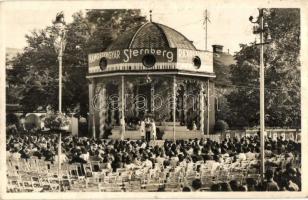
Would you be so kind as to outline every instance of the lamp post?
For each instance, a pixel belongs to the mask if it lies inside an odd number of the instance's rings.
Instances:
[[[58,61],[59,65],[59,100],[58,109],[60,116],[62,113],[62,62],[63,52],[65,47],[66,39],[65,41],[66,31],[65,29],[66,27],[64,19],[64,15],[63,12],[59,12],[61,13],[57,13],[55,21],[53,21],[55,33],[54,42],[54,47],[57,54]],[[60,159],[62,151],[61,148],[61,131],[59,135],[58,154],[58,169],[59,187],[59,191],[61,191],[61,172],[60,174],[61,166],[61,159]]]
[[[64,20],[64,16],[63,12],[57,13],[55,21],[53,22],[54,26],[55,33],[54,46],[55,50],[58,55],[59,71],[59,103],[58,107],[59,113],[62,113],[62,62],[63,52],[65,47],[66,39],[66,29],[65,31],[66,25]]]
[[[265,163],[264,156],[264,145],[265,125],[265,120],[264,99],[264,44],[268,44],[270,39],[270,36],[268,27],[267,23],[264,23],[264,9],[260,7],[259,11],[259,15],[257,18],[257,20],[253,21],[253,17],[251,16],[250,15],[249,19],[251,23],[258,24],[253,27],[253,34],[259,34],[260,38],[260,44],[259,42],[260,48],[260,150],[261,166],[260,166],[262,182],[264,178],[265,165],[263,164]],[[266,35],[268,36],[265,40],[264,36]]]

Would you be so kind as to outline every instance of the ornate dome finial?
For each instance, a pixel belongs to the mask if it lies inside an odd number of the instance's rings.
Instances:
[[[150,15],[150,22],[152,22],[152,10],[149,11]]]

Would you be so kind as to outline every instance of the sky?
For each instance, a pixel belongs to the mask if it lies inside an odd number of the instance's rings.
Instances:
[[[242,43],[246,44],[254,41],[256,36],[252,34],[252,25],[248,19],[250,15],[257,16],[258,12],[256,6],[239,6],[236,4],[216,5],[218,4],[200,4],[200,1],[191,0],[189,4],[179,0],[177,4],[172,1],[165,2],[159,1],[148,1],[142,6],[137,1],[132,1],[128,4],[118,0],[117,3],[106,1],[56,1],[52,2],[46,1],[18,1],[6,2],[2,5],[4,26],[5,43],[5,47],[23,49],[27,44],[25,35],[36,29],[41,29],[51,24],[55,17],[57,12],[64,11],[65,19],[68,23],[72,21],[72,14],[78,11],[87,9],[122,8],[130,8],[141,9],[142,14],[149,17],[149,10],[152,10],[152,18],[154,22],[160,23],[175,29],[184,35],[190,40],[192,40],[197,48],[203,50],[205,49],[205,29],[203,24],[204,20],[204,12],[206,8],[208,10],[210,22],[208,24],[208,50],[212,50],[211,45],[216,44],[223,45],[225,53],[229,50],[232,53],[239,51],[239,44]]]

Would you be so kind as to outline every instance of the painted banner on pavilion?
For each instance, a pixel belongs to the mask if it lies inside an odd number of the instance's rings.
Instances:
[[[176,56],[177,56],[175,48],[164,49],[146,48],[142,48],[138,49],[127,49],[110,51],[91,54],[89,56],[89,66],[98,66],[101,58],[105,57],[108,61],[108,64],[129,63],[137,63],[142,61],[143,56],[150,54],[155,56],[157,62],[165,62],[169,63],[176,62]]]
[[[145,67],[145,69],[167,69],[177,69],[191,71],[198,71],[202,72],[213,73],[213,57],[211,52],[191,50],[186,49],[170,48],[163,49],[151,48],[140,48],[136,49],[126,49],[118,50],[89,54],[88,60],[89,64],[89,73],[103,72],[105,68],[106,71],[115,70],[122,70],[143,69],[143,64],[145,56],[149,55],[153,56],[152,59],[154,59],[154,63],[152,67]],[[105,66],[106,67],[102,68],[102,61]]]

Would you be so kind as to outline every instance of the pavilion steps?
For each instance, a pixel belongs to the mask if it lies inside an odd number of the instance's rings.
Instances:
[[[199,131],[194,131],[181,128],[182,129],[176,129],[175,134],[176,139],[188,139],[201,138],[205,136]],[[140,132],[137,130],[126,130],[125,132],[124,139],[128,139],[135,140],[141,139]],[[166,130],[164,131],[163,140],[173,140],[174,135],[173,134],[173,129],[169,130]],[[110,139],[120,139],[121,137],[121,133],[119,129],[113,129],[112,131],[113,135],[109,136]]]

